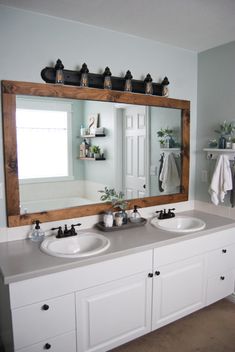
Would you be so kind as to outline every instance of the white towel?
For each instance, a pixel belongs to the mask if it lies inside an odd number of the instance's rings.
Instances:
[[[159,180],[163,183],[161,185],[165,192],[166,191],[176,191],[176,187],[180,187],[180,179],[178,171],[173,153],[169,152],[170,153],[165,153],[161,172],[159,176]]]
[[[232,178],[230,165],[228,156],[225,154],[221,154],[218,158],[216,164],[209,189],[210,190],[208,190],[211,196],[211,200],[213,204],[218,205],[220,201],[221,202],[224,202],[224,198],[227,192],[228,191],[232,189]]]

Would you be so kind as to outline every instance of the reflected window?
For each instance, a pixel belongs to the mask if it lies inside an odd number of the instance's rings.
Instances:
[[[71,124],[72,103],[57,102],[34,99],[31,100],[22,98],[17,98],[16,118],[17,136],[18,171],[20,182],[47,181],[55,181],[56,178],[60,179],[65,179],[72,178],[72,147]]]

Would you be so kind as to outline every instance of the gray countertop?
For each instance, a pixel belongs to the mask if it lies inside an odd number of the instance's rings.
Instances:
[[[206,228],[201,231],[183,235],[172,232],[163,231],[156,228],[148,222],[146,225],[130,229],[111,232],[102,232],[94,228],[88,230],[101,233],[110,239],[110,247],[104,252],[98,255],[85,258],[80,258],[71,259],[54,257],[43,253],[39,250],[40,244],[28,240],[21,240],[8,242],[0,244],[0,272],[2,280],[6,284],[56,272],[72,269],[77,267],[96,263],[129,254],[190,239],[205,235],[217,231],[230,228],[235,226],[235,220],[196,211],[187,211],[176,215],[194,216],[200,218],[206,222]],[[87,230],[82,230],[81,232],[87,232]]]

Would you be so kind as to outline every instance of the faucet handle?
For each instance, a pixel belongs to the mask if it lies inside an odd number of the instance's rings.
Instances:
[[[79,226],[83,225],[80,223],[76,223],[78,224],[72,224],[71,227]]]
[[[163,217],[163,210],[159,210],[161,211],[156,211],[157,215],[159,213],[158,219],[162,219]]]
[[[58,231],[56,237],[56,238],[60,238],[63,237],[63,233],[62,228],[60,225],[59,227],[51,228],[51,230],[55,230],[58,229]]]
[[[175,217],[175,213],[173,211],[176,209],[174,208],[170,208],[172,209],[168,209],[168,213],[170,216],[171,217]]]

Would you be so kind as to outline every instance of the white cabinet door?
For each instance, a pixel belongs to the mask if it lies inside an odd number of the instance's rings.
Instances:
[[[205,295],[204,258],[200,256],[163,266],[155,269],[153,288],[153,311],[152,330],[156,329],[201,308],[205,305]]]
[[[152,280],[147,273],[140,273],[124,279],[114,281],[110,283],[85,290],[76,294],[76,304],[78,331],[77,341],[78,345],[78,352],[91,351],[107,351],[125,342],[149,332],[151,328],[151,302]]]

